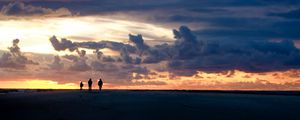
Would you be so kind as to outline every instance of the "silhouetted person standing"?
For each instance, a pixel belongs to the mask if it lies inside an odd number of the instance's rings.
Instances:
[[[80,81],[80,91],[81,91],[84,85],[82,81]]]
[[[99,79],[98,83],[99,89],[100,92],[102,89],[103,83],[102,79]]]
[[[92,89],[92,82],[93,84],[91,77],[88,82],[89,91],[93,90]]]

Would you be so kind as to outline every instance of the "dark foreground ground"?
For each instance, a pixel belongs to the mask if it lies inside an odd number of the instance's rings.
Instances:
[[[223,119],[232,120],[300,120],[300,99],[299,92],[228,92],[190,91],[108,91],[104,91],[100,93],[96,91],[91,92],[67,91],[36,91],[26,92],[22,91],[16,92],[6,92],[2,90],[0,93],[0,119],[7,120],[225,120]]]

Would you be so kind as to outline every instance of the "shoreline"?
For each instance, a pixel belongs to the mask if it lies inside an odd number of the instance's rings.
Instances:
[[[271,90],[152,90],[134,89],[105,89],[102,91],[121,91],[140,92],[151,92],[149,91],[158,92],[169,92],[188,93],[206,93],[225,94],[245,94],[264,95],[279,95],[296,96],[300,96],[300,91],[298,90],[289,90],[285,91],[279,90],[281,91]],[[79,89],[0,89],[0,94],[20,93],[27,93],[46,92],[56,92],[79,91]],[[89,92],[88,90],[84,90],[81,92]],[[96,92],[99,90],[92,90],[92,92]]]

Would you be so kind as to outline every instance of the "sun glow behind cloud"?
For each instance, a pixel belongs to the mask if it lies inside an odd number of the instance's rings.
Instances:
[[[118,20],[103,18],[100,16],[89,16],[87,17],[78,17],[60,18],[38,19],[30,19],[0,20],[0,30],[1,32],[0,49],[5,50],[11,44],[11,40],[18,38],[23,42],[20,45],[20,46],[24,52],[52,53],[57,53],[53,48],[49,42],[49,38],[54,35],[61,37],[68,38],[76,41],[90,41],[109,40],[123,42],[128,40],[128,33],[139,34],[151,34],[152,38],[150,37],[145,37],[146,40],[154,40],[158,38],[165,40],[171,40],[173,35],[171,30],[150,24],[130,21]]]

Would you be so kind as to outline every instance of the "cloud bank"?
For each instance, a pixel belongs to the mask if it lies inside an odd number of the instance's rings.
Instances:
[[[3,6],[1,10],[1,14],[5,16],[40,16],[53,17],[57,17],[72,16],[72,12],[66,8],[62,8],[54,9],[46,8],[38,6],[34,6],[29,4],[26,4],[22,2],[13,2]]]
[[[175,41],[173,44],[164,44],[152,46],[147,45],[144,41],[142,35],[137,35],[137,36],[129,34],[129,41],[134,44],[127,44],[107,41],[91,42],[73,42],[69,40],[63,39],[60,41],[53,37],[49,39],[56,50],[67,50],[73,51],[80,48],[92,49],[99,52],[100,49],[107,48],[120,52],[120,59],[126,64],[140,63],[143,64],[152,64],[164,62],[167,62],[167,66],[165,70],[173,73],[177,75],[184,75],[191,76],[195,74],[199,71],[212,72],[217,72],[235,70],[239,70],[247,72],[260,72],[281,71],[293,69],[298,69],[300,66],[300,51],[294,46],[293,42],[289,40],[275,41],[250,41],[241,43],[237,43],[228,41],[220,41],[216,42],[212,41],[198,39],[190,29],[186,26],[182,26],[177,30],[173,30]],[[136,55],[136,59],[132,57]]]
[[[85,78],[93,75],[98,76],[102,76],[112,83],[125,84],[150,84],[165,85],[169,81],[151,81],[154,76],[161,76],[161,78],[178,79],[188,76],[196,79],[203,79],[207,78],[198,74],[202,72],[216,74],[225,73],[230,78],[236,76],[235,70],[256,74],[262,74],[279,71],[284,72],[294,70],[299,70],[300,65],[299,63],[300,57],[299,50],[295,45],[300,39],[298,32],[300,27],[299,16],[299,10],[300,2],[296,0],[277,1],[267,0],[251,0],[247,1],[233,0],[224,2],[219,0],[202,1],[196,0],[173,0],[155,1],[147,0],[142,2],[138,0],[95,0],[59,1],[61,0],[49,1],[36,0],[32,1],[14,2],[6,1],[0,1],[1,11],[1,17],[37,18],[46,16],[57,17],[66,17],[74,15],[73,12],[80,13],[75,15],[81,16],[94,17],[107,17],[110,19],[124,19],[130,21],[136,21],[159,26],[165,28],[179,28],[173,30],[173,34],[174,38],[172,42],[162,39],[165,37],[154,37],[163,32],[156,29],[154,32],[144,31],[142,26],[135,26],[131,28],[126,42],[119,42],[104,40],[96,42],[94,38],[87,42],[80,38],[89,38],[89,36],[77,35],[70,37],[59,39],[54,36],[50,38],[50,41],[56,51],[67,51],[76,52],[78,55],[51,56],[52,61],[40,63],[47,70],[48,74],[39,72],[39,67],[32,76],[30,72],[21,72],[30,78],[50,78],[62,80],[67,78],[74,79]],[[36,59],[31,58],[21,53],[15,42],[9,53],[2,54],[0,61],[1,68],[18,70],[36,64]],[[279,83],[255,79],[255,81],[247,82],[239,82],[217,83],[214,84],[224,88],[230,88],[243,89],[236,86],[242,85],[246,88],[276,88],[280,89],[293,88],[298,88],[298,82],[289,83],[291,82]],[[114,55],[107,55],[103,49],[109,49],[120,54]],[[152,44],[148,38],[157,38],[158,43]],[[251,78],[251,74],[242,78]],[[165,72],[169,74],[161,75],[160,72]],[[88,54],[88,51],[93,51],[92,55]],[[75,77],[69,74],[76,74]],[[51,77],[54,74],[58,76]]]
[[[21,41],[18,39],[16,39],[11,42],[13,43],[12,47],[10,47],[8,48],[10,52],[6,53],[3,54],[0,59],[0,67],[3,68],[10,68],[19,69],[23,69],[27,66],[25,65],[36,65],[40,64],[29,59],[25,56],[22,53],[18,45],[18,43]]]

